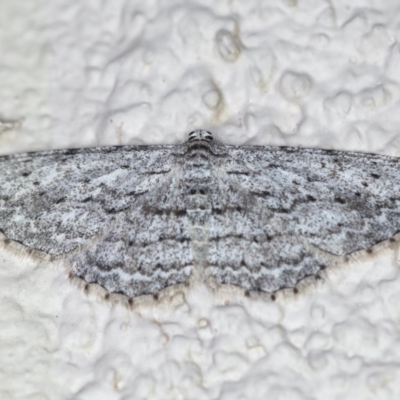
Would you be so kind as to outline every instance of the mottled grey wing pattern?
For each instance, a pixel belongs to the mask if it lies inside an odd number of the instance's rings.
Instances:
[[[176,164],[171,154],[175,146],[125,146],[75,150],[64,150],[0,157],[0,231],[8,238],[31,248],[56,256],[69,258],[75,275],[89,283],[96,282],[112,292],[121,292],[130,296],[156,292],[167,286],[185,281],[189,275],[193,259],[188,240],[186,216],[179,212],[179,206],[168,193],[179,178],[179,168],[175,175]],[[157,210],[171,205],[171,213],[167,216]]]
[[[207,281],[210,277],[222,284],[233,284],[252,291],[272,292],[294,286],[305,277],[315,275],[326,266],[326,255],[341,256],[366,248],[391,237],[400,230],[400,161],[396,158],[366,154],[306,149],[248,146],[227,146],[215,141],[208,131],[194,131],[184,145],[168,146],[133,146],[57,151],[0,157],[0,229],[7,238],[43,252],[68,259],[74,274],[88,283],[97,283],[110,292],[122,293],[130,297],[156,293],[169,286],[187,281],[193,274]]]
[[[303,278],[316,274],[327,265],[316,249],[338,256],[347,255],[355,251],[368,248],[379,242],[390,238],[400,230],[400,163],[398,158],[359,153],[282,147],[267,147],[243,146],[226,148],[229,156],[217,170],[220,171],[219,187],[212,200],[214,211],[211,215],[208,258],[208,271],[221,283],[238,285],[246,289],[272,292],[285,287],[293,287]]]

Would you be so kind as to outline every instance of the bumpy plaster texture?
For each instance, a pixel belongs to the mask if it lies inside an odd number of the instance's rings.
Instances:
[[[123,144],[178,144],[187,132],[200,127],[211,130],[226,143],[239,144],[284,145],[376,153],[399,156],[399,81],[400,55],[398,22],[400,11],[396,1],[377,2],[362,0],[357,2],[285,1],[242,2],[182,1],[159,2],[105,1],[82,2],[64,1],[25,3],[8,1],[0,3],[1,29],[0,153],[4,155],[22,151]],[[182,294],[176,293],[169,303],[153,303],[136,310],[79,290],[68,278],[63,269],[49,260],[27,257],[14,246],[0,249],[1,310],[0,315],[0,391],[2,399],[220,399],[269,398],[284,399],[397,399],[400,394],[400,378],[398,333],[400,284],[397,243],[358,256],[325,276],[322,282],[277,297],[275,301],[220,295],[201,285]]]

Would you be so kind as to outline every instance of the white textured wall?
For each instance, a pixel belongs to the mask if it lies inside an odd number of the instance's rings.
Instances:
[[[128,0],[45,0],[25,1],[1,0],[0,5],[0,154],[7,154],[18,151],[131,143],[178,143],[190,129],[205,127],[229,143],[275,144],[375,152],[400,156],[400,5],[398,0],[279,0],[260,1]],[[272,304],[242,298],[225,305],[201,288],[174,310],[156,306],[139,313],[86,296],[69,283],[63,269],[0,250],[0,399],[5,400],[42,400],[65,399],[84,400],[173,399],[270,400],[400,399],[400,282],[397,250],[390,250],[334,272],[327,281],[293,298],[279,299]]]

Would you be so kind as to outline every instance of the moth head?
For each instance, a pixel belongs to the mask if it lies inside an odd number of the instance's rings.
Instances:
[[[187,140],[188,142],[201,141],[203,140],[207,142],[211,142],[214,141],[214,138],[212,133],[208,131],[204,130],[196,130],[194,131],[193,131],[188,134],[188,138]]]

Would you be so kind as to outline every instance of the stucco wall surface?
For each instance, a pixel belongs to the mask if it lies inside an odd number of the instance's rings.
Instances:
[[[222,1],[52,0],[18,1],[0,1],[0,154],[28,151],[113,144],[178,143],[194,128],[208,128],[226,143],[286,145],[372,152],[400,156],[400,3],[395,0],[338,0]],[[275,400],[400,399],[400,273],[398,248],[393,248],[356,260],[349,266],[331,272],[325,281],[293,296],[282,296],[272,303],[240,298],[225,302],[200,287],[172,308],[156,304],[136,312],[85,294],[69,282],[64,269],[0,248],[0,399],[5,400],[41,400],[216,399],[220,400],[267,399]]]

